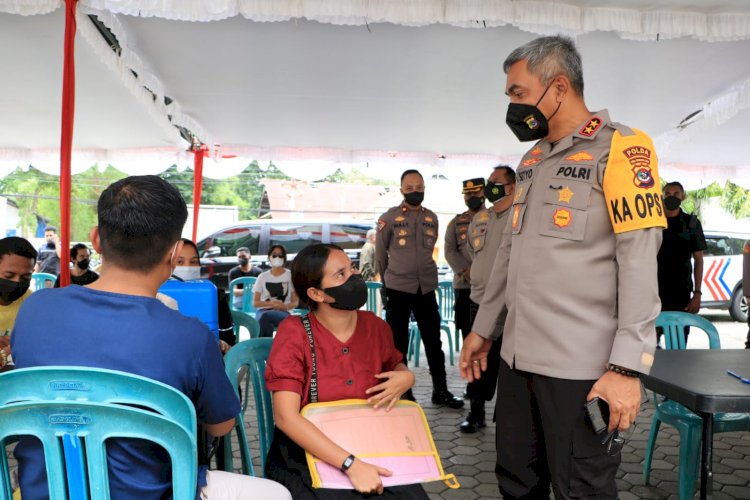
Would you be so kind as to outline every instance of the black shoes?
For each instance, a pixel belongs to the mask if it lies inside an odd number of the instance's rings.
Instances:
[[[461,432],[471,434],[476,433],[478,429],[486,427],[485,418],[484,401],[472,400],[471,403],[471,409],[465,421],[461,423],[459,427]]]
[[[472,412],[470,412],[467,417],[465,421],[461,423],[459,427],[461,432],[471,434],[476,433],[478,429],[486,427],[484,416],[476,416],[476,418]]]
[[[448,390],[442,390],[440,391],[434,391],[432,395],[432,403],[434,404],[446,406],[453,409],[459,409],[464,407],[464,402],[462,399],[455,396]]]

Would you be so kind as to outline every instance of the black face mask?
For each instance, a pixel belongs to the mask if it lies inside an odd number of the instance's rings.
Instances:
[[[248,264],[250,259],[242,257],[238,257],[238,263],[242,266],[244,266]]]
[[[356,310],[362,307],[367,301],[368,292],[366,284],[361,275],[357,274],[352,274],[343,284],[336,287],[331,287],[322,290],[336,301],[329,304],[332,308],[343,310]]]
[[[89,259],[85,259],[81,261],[79,261],[76,263],[78,268],[82,270],[84,270],[88,269],[90,262],[90,260]]]
[[[538,107],[537,107],[546,94],[550,87],[548,86],[535,105],[522,104],[518,103],[510,103],[506,115],[506,123],[519,140],[523,142],[542,139],[548,135],[549,131],[549,126],[548,122],[556,114],[560,107],[560,102],[554,113],[547,119]]]
[[[0,279],[0,297],[4,301],[10,303],[14,302],[24,295],[30,286],[30,281],[23,280],[19,282],[17,282],[5,279]]]
[[[415,191],[413,192],[407,193],[403,195],[405,200],[409,205],[416,206],[420,206],[424,199],[424,192]]]
[[[51,249],[55,248],[55,243],[53,242],[47,242],[47,247]]]
[[[681,204],[681,200],[678,197],[674,196],[666,196],[668,197],[664,197],[664,205],[667,210],[675,210],[679,208]]]
[[[503,184],[496,184],[492,181],[488,181],[485,187],[485,195],[488,200],[493,203],[506,196],[505,187]]]
[[[484,197],[478,197],[474,196],[469,198],[466,202],[467,208],[472,211],[476,211],[483,207],[484,203]]]

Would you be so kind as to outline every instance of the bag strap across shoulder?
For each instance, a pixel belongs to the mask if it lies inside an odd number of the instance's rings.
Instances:
[[[301,316],[301,320],[306,332],[311,350],[311,362],[312,368],[309,395],[310,403],[318,403],[317,377],[316,362],[316,357],[314,341],[309,315],[305,315]]]

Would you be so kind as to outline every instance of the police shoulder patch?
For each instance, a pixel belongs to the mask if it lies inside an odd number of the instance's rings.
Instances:
[[[616,234],[633,230],[654,227],[666,227],[666,221],[662,203],[658,173],[658,162],[651,139],[643,132],[633,129],[634,135],[622,136],[619,131],[615,131],[611,142],[608,160],[604,174],[602,186],[612,226]]]
[[[377,224],[378,230],[378,231],[382,231],[385,227],[386,226],[386,222],[384,220],[380,219]]]

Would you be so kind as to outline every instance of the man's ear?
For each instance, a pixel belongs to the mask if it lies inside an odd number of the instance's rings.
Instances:
[[[570,81],[565,75],[560,75],[555,78],[552,85],[555,91],[555,94],[558,102],[562,101],[570,90],[571,86]]]
[[[101,249],[101,244],[98,226],[94,226],[89,233],[90,239],[92,246],[97,253],[101,255],[102,254]]]
[[[176,256],[180,254],[183,248],[185,243],[181,239],[176,242],[176,246],[170,246],[166,253],[165,258],[171,266]]]

